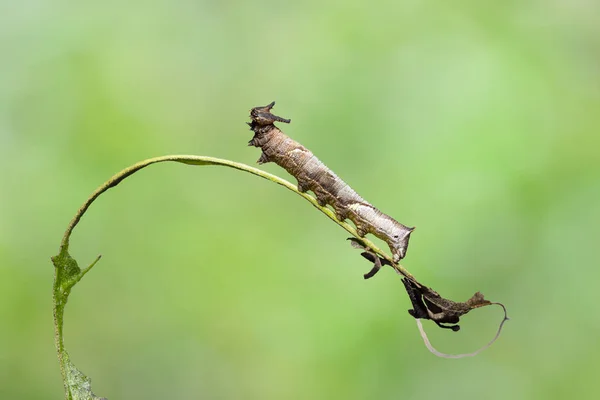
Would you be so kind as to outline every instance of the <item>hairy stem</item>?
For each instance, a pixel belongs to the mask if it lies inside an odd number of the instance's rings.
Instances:
[[[355,228],[351,225],[345,222],[339,221],[331,210],[325,206],[320,206],[314,197],[306,193],[300,192],[295,185],[284,179],[277,176],[248,165],[228,160],[205,156],[185,155],[168,155],[144,160],[124,169],[112,177],[102,185],[96,189],[80,208],[69,224],[62,240],[60,250],[68,250],[69,242],[72,232],[82,217],[93,202],[103,193],[109,189],[116,186],[126,178],[138,171],[152,164],[164,162],[177,162],[192,165],[212,165],[223,166],[236,169],[250,173],[278,184],[292,191],[305,199],[334,222],[340,226],[352,235],[363,242],[376,253],[390,262],[397,271],[408,278],[414,278],[404,267],[393,262],[391,257],[380,249],[368,239],[359,236]]]
[[[95,399],[101,399],[91,392],[91,380],[74,367],[64,346],[63,333],[64,310],[71,290],[98,261],[100,256],[87,267],[83,269],[79,267],[76,260],[70,256],[68,251],[70,238],[76,226],[94,201],[107,190],[116,186],[129,176],[150,165],[163,162],[176,162],[199,166],[210,165],[223,166],[247,172],[283,186],[297,194],[305,199],[329,218],[363,243],[372,251],[388,261],[393,268],[400,274],[410,279],[415,280],[413,276],[400,265],[394,263],[391,257],[366,238],[361,238],[354,227],[337,219],[335,215],[329,208],[320,206],[315,198],[298,190],[296,185],[274,175],[250,166],[228,160],[204,156],[184,155],[169,155],[143,160],[119,172],[95,190],[79,209],[69,224],[61,241],[59,254],[51,258],[55,268],[53,288],[53,307],[56,349],[65,388],[65,396],[66,400]]]

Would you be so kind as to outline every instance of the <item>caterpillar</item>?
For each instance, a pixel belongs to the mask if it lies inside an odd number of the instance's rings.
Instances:
[[[261,148],[262,152],[258,164],[273,162],[286,170],[298,180],[298,190],[302,192],[311,191],[315,194],[318,204],[322,206],[329,205],[333,208],[338,220],[343,221],[350,219],[356,227],[357,233],[362,237],[369,233],[386,242],[392,253],[393,259],[396,263],[406,256],[410,235],[414,229],[404,225],[382,212],[366,201],[307,149],[299,143],[290,138],[274,125],[275,122],[290,123],[291,120],[279,117],[270,112],[276,102],[272,102],[266,106],[250,109],[251,122],[247,124],[254,133],[254,136],[247,145]]]

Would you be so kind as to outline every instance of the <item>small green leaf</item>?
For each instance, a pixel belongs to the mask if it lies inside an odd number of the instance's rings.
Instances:
[[[102,398],[95,396],[91,390],[91,379],[78,370],[70,360],[69,356],[64,347],[63,338],[63,331],[64,309],[68,300],[69,295],[73,286],[95,265],[100,258],[99,256],[90,266],[83,270],[78,265],[77,261],[71,257],[65,246],[57,256],[52,257],[52,261],[55,267],[55,276],[53,290],[54,305],[55,337],[56,344],[61,371],[63,375],[65,390],[65,398],[71,400],[93,400]]]
[[[65,351],[65,363],[67,383],[69,392],[73,400],[108,400],[105,398],[96,396],[91,389],[91,379],[78,370],[70,360],[68,355]]]

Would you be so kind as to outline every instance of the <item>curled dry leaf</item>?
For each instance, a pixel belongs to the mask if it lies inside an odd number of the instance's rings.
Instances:
[[[500,335],[505,322],[509,319],[504,305],[500,303],[493,303],[485,299],[481,292],[477,292],[469,299],[465,302],[457,302],[444,298],[432,289],[406,278],[402,280],[413,305],[413,309],[408,310],[409,314],[415,318],[421,335],[428,350],[437,356],[445,358],[460,358],[474,356],[488,348],[497,340]],[[437,351],[431,344],[422,326],[421,319],[432,319],[439,327],[449,329],[455,332],[461,330],[458,324],[460,317],[477,308],[488,306],[493,304],[501,306],[504,312],[504,316],[493,339],[483,347],[471,353],[457,354],[448,354]],[[455,325],[445,325],[445,323],[450,323]]]
[[[446,358],[455,359],[467,357],[472,357],[477,355],[491,346],[499,337],[504,326],[505,322],[509,320],[505,306],[501,303],[494,302],[485,305],[497,305],[503,308],[504,316],[500,323],[496,333],[492,340],[482,347],[473,352],[469,353],[455,354],[449,354],[440,352],[434,348],[430,342],[424,329],[420,319],[415,319],[421,336],[428,350],[433,354],[439,357]]]
[[[428,350],[437,356],[447,358],[458,358],[474,356],[491,346],[499,337],[505,322],[509,319],[504,305],[500,303],[493,303],[487,300],[481,292],[477,292],[465,302],[457,302],[443,297],[436,291],[420,283],[413,277],[402,274],[397,267],[387,259],[379,256],[377,252],[368,247],[364,242],[356,238],[349,238],[353,247],[364,251],[360,254],[373,264],[373,268],[363,277],[366,279],[371,278],[380,270],[383,265],[389,265],[398,273],[403,276],[402,281],[413,307],[408,313],[415,318],[421,335]],[[455,332],[461,330],[458,324],[460,317],[475,309],[493,304],[501,306],[504,311],[504,317],[500,324],[495,337],[486,345],[474,352],[470,353],[453,355],[439,352],[432,346],[422,326],[421,319],[429,319],[436,323],[440,328],[449,329]]]

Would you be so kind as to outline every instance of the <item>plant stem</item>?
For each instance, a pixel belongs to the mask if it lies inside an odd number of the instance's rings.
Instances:
[[[306,193],[300,192],[294,184],[277,176],[248,165],[228,160],[205,156],[187,155],[168,155],[144,160],[124,169],[112,177],[102,185],[96,189],[92,195],[87,199],[70,222],[62,240],[60,250],[68,250],[70,236],[83,215],[94,201],[103,193],[109,189],[116,186],[126,178],[138,171],[152,164],[164,162],[177,162],[192,165],[213,165],[229,167],[250,173],[273,182],[282,186],[301,196],[329,218],[348,232],[353,236],[365,243],[371,250],[390,262],[395,270],[402,275],[410,278],[414,278],[405,268],[400,265],[393,262],[391,257],[380,249],[368,239],[359,236],[356,229],[349,224],[338,220],[335,215],[329,208],[319,205],[314,197]]]
[[[99,399],[91,390],[91,380],[73,366],[65,347],[63,337],[64,310],[71,290],[98,261],[100,257],[83,270],[79,267],[76,260],[71,257],[68,251],[70,238],[76,226],[94,201],[103,193],[116,186],[129,176],[150,165],[163,162],[176,162],[199,166],[210,165],[223,166],[247,172],[283,186],[302,197],[333,221],[362,242],[373,252],[386,259],[398,273],[414,280],[411,274],[400,265],[393,263],[392,258],[381,250],[369,240],[359,236],[354,227],[337,219],[335,215],[329,208],[320,206],[315,198],[305,193],[300,192],[295,185],[283,179],[254,167],[228,160],[204,156],[186,155],[169,155],[143,160],[119,172],[95,190],[79,209],[69,224],[61,241],[59,254],[51,258],[55,268],[53,288],[53,309],[55,333],[55,343],[61,371],[65,388],[65,396],[66,400]]]

